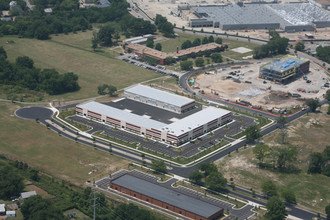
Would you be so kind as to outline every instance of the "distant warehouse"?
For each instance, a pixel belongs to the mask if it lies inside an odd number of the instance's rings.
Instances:
[[[178,113],[183,113],[195,107],[195,100],[191,99],[171,93],[146,86],[139,84],[125,89],[124,94],[126,98],[130,99],[150,105],[157,106],[155,107],[161,108]]]
[[[264,79],[267,80],[274,81],[282,83],[288,83],[295,79],[298,76],[304,75],[308,73],[309,69],[310,61],[306,59],[297,59],[299,58],[289,56],[289,57],[284,58],[280,59],[276,59],[271,62],[260,67],[259,77]]]
[[[152,204],[181,215],[191,219],[200,220],[210,220],[217,219],[223,215],[224,210],[221,208],[196,198],[183,194],[177,192],[172,189],[167,188],[158,184],[144,180],[128,174],[126,174],[115,179],[111,181],[110,186],[111,189],[124,193],[130,196]]]
[[[220,28],[223,30],[233,30],[256,29],[281,29],[287,32],[310,31],[314,31],[314,28],[319,28],[330,27],[330,15],[315,5],[310,3],[283,3],[279,4],[259,3],[244,3],[246,4],[238,5],[234,4],[213,6],[198,6],[190,7],[194,15],[189,21],[189,27],[211,27]]]

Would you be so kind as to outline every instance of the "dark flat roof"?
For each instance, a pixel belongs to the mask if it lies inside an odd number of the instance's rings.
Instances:
[[[180,114],[166,110],[150,105],[139,102],[129,99],[123,98],[123,99],[110,102],[103,103],[103,104],[111,106],[115,108],[122,109],[122,110],[127,109],[131,111],[131,113],[136,114],[141,116],[146,115],[147,115],[152,119],[166,124],[170,124],[174,122],[174,121],[170,120],[174,118],[181,119],[199,111],[203,109],[200,107],[195,107],[195,108],[184,113]]]
[[[163,187],[160,185],[132,176],[128,174],[126,174],[112,181],[113,183],[131,190],[142,194],[177,207],[196,214],[203,217],[207,218],[222,210],[222,208],[213,205],[186,195],[178,193],[173,190]]]

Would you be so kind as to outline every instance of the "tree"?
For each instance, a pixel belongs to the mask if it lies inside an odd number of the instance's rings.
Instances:
[[[250,143],[261,137],[260,130],[260,129],[257,125],[253,125],[245,129],[244,134],[245,132],[246,138],[248,143]]]
[[[195,65],[198,67],[200,67],[204,66],[204,59],[202,58],[197,58],[195,61]]]
[[[219,171],[218,170],[215,164],[213,163],[204,163],[200,165],[199,168],[200,170],[204,172],[204,176],[206,177],[212,173],[215,172]]]
[[[296,198],[295,194],[292,190],[288,189],[285,189],[281,194],[282,198],[284,198],[284,200],[288,203],[296,203]]]
[[[209,35],[208,42],[212,43],[210,42],[214,42],[214,38],[212,35],[210,37]]]
[[[330,103],[328,106],[327,114],[330,114]]]
[[[176,62],[176,59],[173,57],[166,57],[165,60],[165,64],[168,65],[172,64]]]
[[[150,48],[153,48],[154,46],[154,42],[153,37],[148,37],[146,42],[146,46]]]
[[[191,172],[189,176],[190,181],[196,184],[201,185],[202,183],[203,175],[199,170],[195,170]]]
[[[167,171],[166,166],[164,162],[165,161],[159,160],[152,160],[151,169],[153,169],[155,172],[160,173],[166,173]]]
[[[112,26],[110,25],[106,25],[101,27],[97,35],[98,40],[102,45],[107,46],[112,46],[113,44],[112,39],[112,35],[114,32],[114,30]]]
[[[202,40],[202,44],[208,44],[209,42],[207,37],[204,37]]]
[[[286,119],[281,115],[277,120],[277,122],[280,126],[280,128],[283,128],[284,127],[286,123]]]
[[[305,47],[303,43],[304,42],[298,42],[295,46],[295,50],[298,51],[303,51]]]
[[[191,69],[193,65],[192,61],[188,60],[184,61],[181,61],[180,64],[181,70],[190,70]]]
[[[114,96],[114,95],[117,90],[118,89],[114,86],[110,85],[108,85],[108,92],[109,96]]]
[[[215,41],[215,43],[220,44],[222,44],[222,38],[217,38]]]
[[[287,164],[289,163],[297,160],[297,155],[298,153],[297,148],[296,146],[288,145],[283,147],[277,148],[277,166],[279,170],[283,170],[287,168]]]
[[[316,51],[317,57],[323,61],[328,62],[326,63],[330,63],[330,46],[318,46],[316,49]]]
[[[17,57],[16,60],[16,65],[21,68],[27,68],[32,69],[34,64],[34,61],[30,58],[27,56],[19,56],[21,57]]]
[[[155,49],[159,51],[163,50],[162,49],[162,45],[159,43],[158,43],[155,45]]]
[[[183,42],[181,46],[181,49],[186,49],[192,47],[192,42],[189,40],[187,40]]]
[[[0,169],[0,198],[5,200],[8,199],[13,196],[17,196],[23,191],[24,187],[23,178],[20,177],[11,167],[7,166],[2,166]]]
[[[330,220],[330,204],[328,204],[325,208],[325,212],[328,220],[329,218]]]
[[[270,180],[267,180],[263,182],[261,186],[263,193],[264,193],[268,196],[270,197],[278,195],[277,194],[277,188],[275,184],[275,183]]]
[[[4,50],[3,46],[0,46],[0,59],[7,59],[7,55],[5,50]]]
[[[326,99],[329,101],[330,101],[330,89],[328,89],[326,93],[325,98]]]
[[[287,216],[285,208],[285,204],[276,196],[272,196],[267,202],[267,206],[266,204],[267,209],[267,213],[265,215],[266,219],[273,220],[282,220]]]
[[[32,220],[53,219],[64,219],[64,217],[62,211],[55,206],[54,205],[50,200],[43,199],[41,196],[37,195],[26,199],[21,207],[21,211],[24,217],[24,219],[28,220]]]
[[[212,172],[206,177],[205,182],[206,186],[210,189],[216,191],[223,191],[225,188],[226,183],[227,185],[227,179],[219,172]]]
[[[319,99],[315,98],[317,99],[308,99],[305,104],[310,108],[312,112],[315,112],[317,108],[318,106],[319,108]]]
[[[32,169],[29,171],[31,180],[36,181],[38,182],[40,179],[39,174],[38,176],[39,171],[35,169]]]
[[[318,152],[314,152],[310,154],[309,159],[308,169],[308,173],[321,173],[324,162],[324,159],[322,153]]]
[[[45,25],[42,25],[38,27],[35,32],[34,37],[40,40],[45,40],[49,39],[49,35],[50,33],[48,29]]]
[[[92,38],[92,47],[93,51],[95,51],[97,47],[98,43],[98,42],[97,38]]]
[[[266,158],[270,151],[271,150],[269,146],[264,144],[260,144],[256,145],[253,149],[253,152],[256,158],[257,159],[259,160],[259,164],[262,164],[263,163],[265,158]]]
[[[216,63],[221,63],[223,61],[222,58],[221,54],[219,53],[213,53],[211,56],[212,61]]]
[[[270,39],[275,39],[279,37],[280,37],[279,33],[273,29],[269,30],[269,36],[272,38]]]
[[[192,46],[195,46],[193,47],[201,45],[201,41],[200,38],[196,38],[192,43]]]

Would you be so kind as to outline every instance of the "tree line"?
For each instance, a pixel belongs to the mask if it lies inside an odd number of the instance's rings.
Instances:
[[[52,195],[53,199],[45,199],[38,195],[26,199],[23,204],[19,201],[16,202],[26,220],[61,219],[70,219],[62,213],[65,211],[72,209],[77,209],[89,217],[93,217],[93,207],[91,201],[94,197],[94,191],[89,187],[83,189],[79,189],[69,183],[55,179],[47,175],[39,175],[37,170],[28,166],[26,163],[19,161],[10,161],[3,156],[0,157],[0,200],[9,200],[13,197],[18,197],[24,190],[24,180],[32,181],[33,184],[45,190],[48,194]],[[97,220],[137,219],[140,220],[151,220],[162,219],[160,216],[156,216],[152,213],[133,204],[117,204],[108,201],[103,193],[96,193],[95,196],[97,198],[96,215]],[[35,178],[35,173],[37,172],[38,178]]]
[[[220,38],[213,39],[215,38],[211,35],[212,36],[201,38],[203,39],[197,38],[192,41],[188,40],[184,41],[181,45],[181,49],[185,49],[202,45],[202,44],[206,44],[214,42],[220,44],[222,44],[222,39]]]
[[[275,31],[270,30],[269,34],[272,37],[270,41],[267,42],[267,44],[254,48],[253,53],[253,58],[256,59],[261,59],[266,57],[273,56],[279,54],[286,54],[286,50],[288,46],[289,39],[288,39],[284,37],[280,37],[280,35]]]
[[[71,72],[60,74],[54,69],[44,69],[42,70],[34,67],[34,62],[30,57],[24,56],[17,57],[15,63],[11,63],[7,60],[7,56],[5,50],[0,46],[0,84],[11,85],[15,85],[30,89],[30,90],[43,91],[51,95],[63,94],[64,93],[76,91],[80,89],[78,82],[78,76]]]
[[[33,2],[37,5],[32,11],[25,10],[23,15],[17,16],[15,20],[10,22],[0,21],[0,35],[19,35],[20,37],[35,38],[42,40],[48,39],[50,34],[56,34],[74,32],[82,30],[83,31],[92,28],[92,23],[96,23],[115,22],[119,23],[121,31],[127,36],[135,36],[149,33],[151,34],[156,31],[156,26],[147,21],[139,18],[136,18],[129,14],[127,10],[128,4],[125,0],[120,0],[112,1],[111,7],[103,8],[79,8],[79,4],[78,0],[40,0]],[[53,6],[53,13],[49,15],[45,14],[44,7]]]

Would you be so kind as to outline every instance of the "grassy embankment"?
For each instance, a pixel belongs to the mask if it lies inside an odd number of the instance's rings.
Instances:
[[[297,160],[294,165],[300,170],[296,173],[282,173],[258,168],[256,159],[250,146],[246,149],[242,149],[237,153],[233,153],[230,157],[226,157],[216,162],[219,169],[228,179],[233,177],[235,184],[243,185],[254,190],[261,191],[261,184],[266,179],[270,179],[276,183],[281,191],[285,188],[289,188],[295,192],[298,204],[309,207],[312,211],[317,212],[324,213],[324,207],[330,203],[330,187],[329,189],[330,180],[327,176],[319,174],[311,175],[307,173],[309,155],[313,152],[322,152],[326,146],[330,144],[330,117],[326,113],[327,106],[323,106],[320,113],[311,113],[293,122],[288,124],[288,129],[286,142],[298,147],[298,155]],[[280,137],[280,132],[277,131],[263,137],[262,141],[272,147],[279,146],[281,142]],[[318,121],[320,124],[313,124],[312,121]]]
[[[0,102],[0,154],[3,154],[12,159],[26,162],[31,166],[56,177],[66,180],[77,185],[83,185],[86,180],[95,178],[97,179],[119,169],[127,167],[129,161],[112,155],[106,154],[103,151],[95,150],[87,146],[74,142],[63,137],[59,137],[56,133],[39,124],[34,121],[21,119],[14,116],[14,112],[19,106],[9,103]],[[96,171],[89,175],[90,171]]]
[[[61,73],[72,72],[78,74],[79,78],[78,82],[81,87],[80,91],[54,96],[50,96],[43,94],[43,100],[73,100],[98,96],[97,91],[97,87],[102,84],[109,84],[115,86],[120,89],[134,84],[162,76],[159,74],[113,58],[120,54],[114,50],[117,48],[101,48],[94,52],[91,47],[92,30],[75,34],[52,36],[51,40],[42,41],[34,39],[19,38],[15,36],[8,36],[0,38],[0,45],[3,45],[7,53],[9,60],[13,62],[19,56],[28,56],[33,59],[36,67],[41,68],[53,68]],[[32,101],[39,101],[39,98],[33,96],[29,99]],[[0,98],[7,98],[3,90],[0,94]],[[7,41],[12,41],[12,43],[7,43]],[[36,95],[40,96],[41,94]]]

